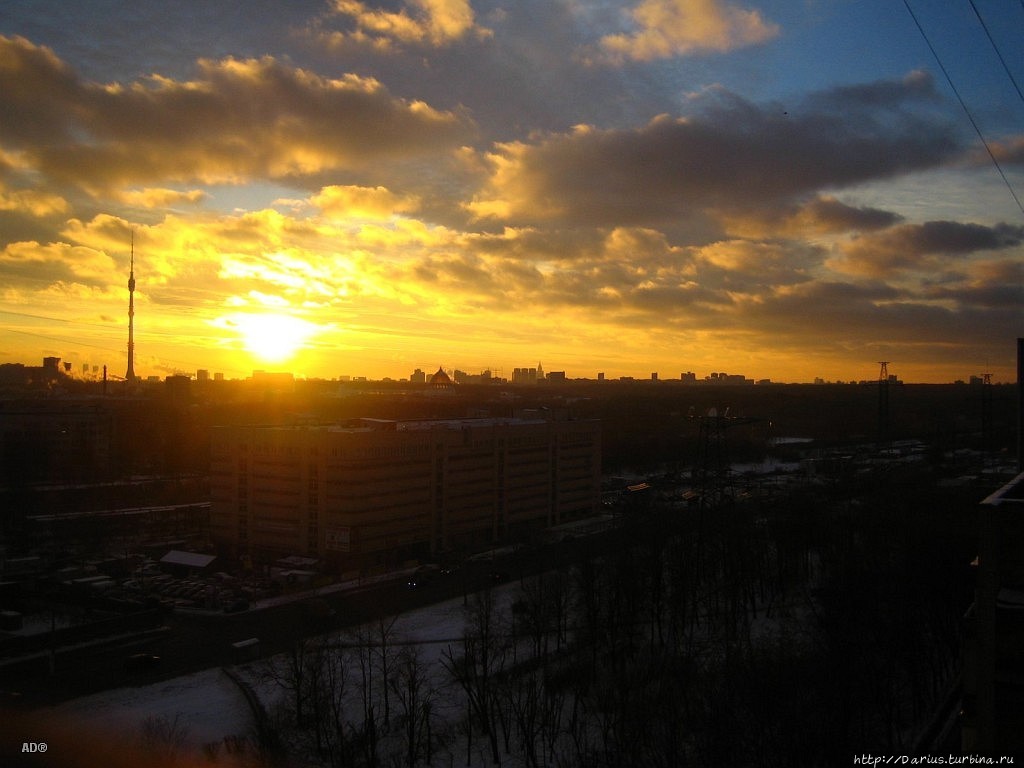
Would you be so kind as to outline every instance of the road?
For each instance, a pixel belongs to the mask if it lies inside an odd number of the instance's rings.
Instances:
[[[77,650],[63,650],[56,658],[54,674],[4,681],[6,704],[19,709],[33,709],[116,687],[142,685],[240,661],[232,644],[250,638],[260,638],[260,656],[270,656],[286,650],[296,639],[357,626],[383,616],[394,615],[478,591],[497,581],[519,580],[559,562],[568,562],[583,554],[579,542],[574,540],[533,548],[497,551],[492,558],[466,561],[451,574],[438,574],[425,584],[410,589],[405,574],[368,584],[323,588],[316,593],[293,594],[292,599],[268,601],[247,611],[230,614],[172,612],[166,615],[163,630]],[[144,651],[160,657],[158,665],[141,672],[129,673],[124,666],[127,656]],[[324,616],[323,603],[311,608],[310,600],[324,601],[332,612]]]

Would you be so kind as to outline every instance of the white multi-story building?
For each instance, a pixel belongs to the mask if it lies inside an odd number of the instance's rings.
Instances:
[[[341,570],[365,570],[454,550],[466,551],[596,512],[600,486],[600,426],[598,421],[524,417],[444,420],[387,421],[363,419],[342,426],[234,426],[214,428],[212,439],[211,474],[211,536],[225,554],[267,561],[283,555],[300,554],[322,558]]]

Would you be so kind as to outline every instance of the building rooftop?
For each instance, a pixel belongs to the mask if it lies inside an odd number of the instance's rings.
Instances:
[[[319,430],[331,432],[352,433],[385,432],[406,432],[440,430],[456,431],[474,427],[489,427],[511,425],[542,424],[550,420],[542,416],[517,416],[513,417],[470,417],[443,419],[418,419],[396,420],[373,418],[362,418],[347,423],[310,425],[304,424],[282,425],[248,425],[252,428],[287,431],[304,430]]]
[[[203,569],[210,565],[216,558],[216,556],[204,554],[188,552],[177,550],[171,550],[159,560],[163,564],[180,565],[192,568]]]
[[[1013,504],[1020,505],[1022,510],[1024,510],[1024,473],[1021,473],[982,501],[982,505],[991,506],[1000,506],[1004,504]]]

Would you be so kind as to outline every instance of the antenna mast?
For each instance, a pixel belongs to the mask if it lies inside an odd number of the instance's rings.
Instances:
[[[129,307],[128,312],[129,324],[128,347],[128,355],[127,370],[125,378],[129,383],[133,383],[136,379],[134,367],[134,292],[136,283],[134,275],[134,229],[131,232],[131,249],[130,272],[128,281],[129,297]]]
[[[878,445],[881,450],[891,446],[889,442],[890,438],[889,386],[888,361],[879,361],[880,369],[878,384]]]

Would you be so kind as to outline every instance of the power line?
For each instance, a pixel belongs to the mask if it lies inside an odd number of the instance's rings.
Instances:
[[[100,323],[64,318],[53,317],[15,311],[0,309],[0,314],[61,323],[72,324],[77,327],[81,326],[98,328],[108,331],[120,331],[122,327],[114,323]],[[169,331],[152,330],[144,328],[141,333],[145,337],[177,337],[182,335],[181,333]],[[198,336],[189,333],[189,339],[204,338],[219,338],[211,336]]]
[[[1014,190],[1009,180],[987,141],[984,137],[979,127],[933,45],[924,30],[916,15],[910,5],[909,0],[903,0],[903,3],[936,61],[971,124],[987,152],[992,162],[1021,212],[1024,214],[1024,206]]]
[[[4,331],[44,339],[52,343],[82,346],[100,350],[117,356],[122,350],[108,346],[103,346],[78,340],[73,340],[51,335],[28,331],[7,327]],[[157,356],[161,362],[170,363],[190,368],[197,368],[201,367],[194,361],[184,361],[161,356]],[[7,314],[19,315],[63,322],[73,322],[54,318],[44,318],[40,316],[28,315],[24,313],[8,312]],[[236,368],[225,368],[224,370],[230,373],[245,375],[244,372]],[[90,324],[96,327],[107,327],[96,324]],[[91,325],[86,323],[82,324]]]
[[[112,329],[110,324],[95,323],[84,321],[74,321],[63,318],[58,318],[8,310],[0,309],[0,314],[4,314],[9,315],[53,322],[70,323],[74,323],[75,325],[95,327],[107,330]]]
[[[1001,63],[1005,72],[1012,83],[1022,101],[1024,101],[1024,94],[1021,89],[1006,62],[994,40],[988,27],[977,8],[974,0],[969,0],[971,6],[988,39]],[[1021,0],[1023,8],[1024,6],[1024,0]]]
[[[107,346],[102,346],[85,342],[65,339],[58,337],[11,328],[5,328],[7,332],[15,333],[44,339],[51,342],[55,342],[63,344],[69,344],[88,347],[113,353],[115,351]]]

